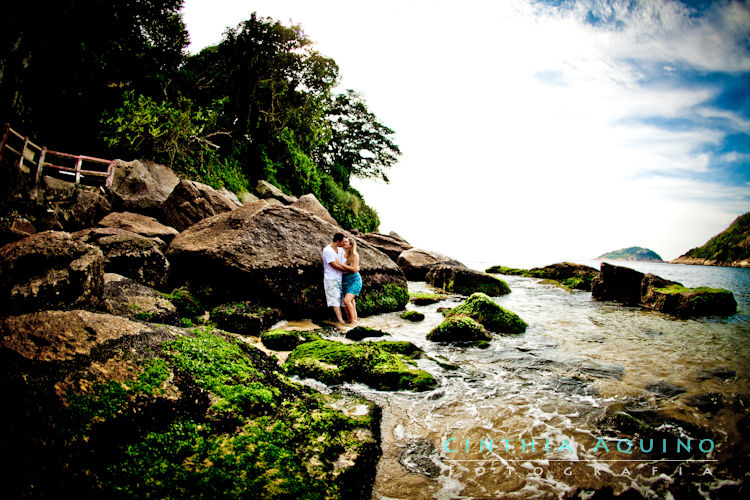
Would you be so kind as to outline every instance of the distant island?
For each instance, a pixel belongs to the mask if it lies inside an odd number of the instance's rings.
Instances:
[[[740,216],[724,231],[711,239],[701,247],[694,248],[669,263],[682,264],[709,265],[750,268],[750,212]]]
[[[662,258],[655,252],[649,249],[641,247],[630,247],[608,252],[601,255],[596,259],[607,259],[618,260],[635,261],[658,262],[664,262]]]

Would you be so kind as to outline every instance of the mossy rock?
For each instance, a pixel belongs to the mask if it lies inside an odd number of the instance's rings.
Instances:
[[[351,382],[361,382],[375,389],[388,391],[405,390],[422,391],[434,388],[438,383],[428,372],[410,367],[406,364],[403,356],[394,353],[373,342],[350,344],[327,340],[321,340],[299,345],[290,355],[285,365],[288,372],[299,376],[313,378],[329,385]]]
[[[416,305],[428,305],[442,301],[447,299],[449,296],[442,294],[429,293],[423,292],[416,292],[414,293],[410,293],[410,301]]]
[[[351,340],[359,341],[365,338],[376,337],[381,337],[391,335],[388,333],[383,331],[368,327],[362,326],[357,326],[345,332],[345,337]]]
[[[386,283],[380,289],[372,290],[364,289],[361,295],[357,297],[356,304],[358,315],[363,317],[388,312],[400,311],[404,309],[409,300],[409,296],[408,289],[406,284]]]
[[[275,361],[256,348],[217,330],[199,327],[188,333],[178,328],[145,326],[143,332],[108,341],[106,348],[78,354],[74,363],[32,361],[21,356],[8,356],[2,386],[9,429],[3,437],[4,450],[15,457],[4,486],[11,497],[41,496],[45,497],[78,496],[97,498],[248,498],[369,498],[381,449],[378,442],[380,412],[376,404],[352,395],[325,395],[280,375]]]
[[[477,271],[461,266],[455,266],[440,264],[432,267],[425,279],[433,286],[447,292],[465,295],[469,295],[475,292],[482,292],[492,296],[497,296],[510,293],[510,288],[505,281],[489,274]]]
[[[275,329],[269,331],[263,332],[260,337],[263,344],[270,349],[280,351],[291,351],[305,340],[299,336],[298,332],[279,329]]]
[[[490,331],[498,333],[516,334],[525,332],[528,325],[516,314],[503,308],[488,296],[483,293],[474,293],[463,303],[449,311],[446,316],[449,318],[458,315],[462,315],[467,316],[473,319]]]
[[[470,342],[475,343],[479,341],[487,341],[491,340],[491,336],[487,330],[480,324],[469,316],[457,314],[447,318],[444,322],[437,326],[427,334],[426,339],[437,342]]]
[[[270,308],[254,304],[250,302],[235,302],[217,306],[210,311],[210,318],[218,327],[233,333],[238,333],[244,335],[257,335],[262,331],[277,322],[281,319],[281,312],[277,309]]]
[[[415,322],[419,322],[424,320],[426,316],[422,313],[417,311],[406,311],[400,315],[401,318],[410,321]]]
[[[736,314],[737,304],[732,292],[728,290],[704,287],[688,288],[678,284],[667,287],[654,289],[653,297],[650,302],[644,305],[658,311],[684,318],[702,316],[730,316]]]
[[[513,268],[505,266],[498,265],[494,266],[491,266],[484,271],[489,274],[517,275],[523,276],[527,276],[528,271],[527,269]]]
[[[410,359],[416,359],[422,357],[424,354],[423,350],[410,342],[404,341],[379,341],[374,344],[388,352],[394,353]]]
[[[193,293],[188,287],[184,286],[174,289],[170,294],[161,294],[172,303],[177,309],[178,315],[182,318],[190,319],[191,323],[198,322],[198,320],[204,313],[206,308],[198,296],[198,294]]]

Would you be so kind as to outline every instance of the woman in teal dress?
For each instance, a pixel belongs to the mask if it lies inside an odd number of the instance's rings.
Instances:
[[[345,273],[342,278],[342,289],[344,297],[343,300],[351,324],[355,324],[358,319],[357,315],[355,298],[360,294],[362,287],[362,278],[358,271],[353,273]],[[343,242],[343,247],[346,254],[346,265],[359,269],[359,255],[357,251],[357,245],[355,239],[345,238]]]

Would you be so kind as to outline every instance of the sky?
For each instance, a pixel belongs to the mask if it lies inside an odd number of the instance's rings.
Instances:
[[[320,53],[337,61],[341,76],[339,90],[354,89],[364,97],[370,110],[392,130],[403,156],[387,173],[390,183],[356,179],[353,184],[380,215],[382,232],[395,231],[414,246],[468,261],[522,267],[540,266],[565,260],[583,261],[613,250],[633,246],[649,247],[668,261],[705,242],[750,209],[750,1],[609,0],[398,1],[281,0],[185,0],[182,14],[191,38],[190,53],[221,41],[223,32],[250,17],[251,13],[301,27]]]

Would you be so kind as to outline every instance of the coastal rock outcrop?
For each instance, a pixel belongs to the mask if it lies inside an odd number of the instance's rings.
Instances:
[[[399,237],[373,232],[361,235],[361,238],[366,241],[385,254],[395,262],[403,251],[413,248],[411,245]]]
[[[301,209],[319,217],[325,221],[333,225],[338,226],[339,224],[330,214],[327,210],[312,193],[310,193],[302,196],[292,203],[291,206]]]
[[[206,285],[213,289],[215,300],[248,300],[271,307],[277,307],[290,317],[317,316],[328,314],[323,288],[321,254],[323,248],[330,243],[333,234],[342,230],[302,210],[290,206],[271,205],[261,200],[245,205],[239,209],[204,220],[184,231],[172,241],[167,254],[171,264],[172,275],[176,284]],[[363,290],[356,302],[361,315],[402,309],[409,300],[405,277],[398,267],[385,255],[364,241],[358,239]]]
[[[736,218],[728,228],[721,233],[711,239],[702,246],[691,250],[669,263],[678,264],[707,265],[750,268],[750,211]]]
[[[56,231],[44,231],[6,245],[0,248],[0,314],[17,314],[47,309],[66,308],[84,308],[97,305],[102,292],[104,257],[101,250],[96,247],[73,239],[69,233]]]
[[[250,302],[234,302],[220,305],[213,308],[210,313],[211,320],[215,322],[218,327],[229,331],[243,335],[257,335],[262,331],[269,328],[281,319],[281,312],[277,309],[259,306]]]
[[[420,249],[410,248],[400,253],[396,260],[397,264],[405,274],[408,280],[413,281],[425,281],[427,273],[437,264],[442,264],[461,267],[465,267],[463,264],[451,258],[435,252],[431,252]]]
[[[270,183],[264,180],[260,180],[257,184],[255,189],[257,194],[260,199],[267,199],[269,200],[274,199],[285,205],[290,205],[297,201],[296,197],[286,194],[277,187]]]
[[[103,308],[107,313],[132,319],[165,324],[177,324],[178,320],[177,308],[162,294],[155,290],[126,277],[112,273],[105,273],[102,301]]]
[[[136,160],[129,162],[117,160],[111,190],[113,201],[113,209],[121,211],[129,211],[157,216],[161,210],[161,205],[166,201],[170,194],[180,181],[179,177],[168,167],[148,160]]]
[[[600,276],[592,282],[592,297],[596,300],[610,300],[633,306],[639,305],[645,308],[684,318],[699,316],[730,316],[736,313],[737,304],[733,294],[728,290],[703,287],[693,288],[686,288],[682,284],[650,274],[643,274],[633,269],[602,263]]]
[[[559,282],[565,287],[589,291],[591,290],[592,281],[599,275],[599,270],[589,266],[568,262],[562,262],[539,268],[533,268],[529,270],[529,275],[554,280]]]
[[[121,229],[136,233],[149,238],[158,238],[167,244],[179,233],[175,228],[161,224],[155,218],[132,212],[114,212],[99,220],[98,226],[103,227]]]
[[[466,295],[470,295],[475,292],[482,292],[493,297],[510,293],[510,288],[504,281],[488,274],[470,269],[465,267],[445,264],[440,263],[433,266],[426,276],[426,281],[435,287],[446,291],[446,292]]]
[[[73,239],[99,247],[104,255],[104,271],[124,275],[151,287],[160,288],[166,285],[168,279],[170,266],[163,252],[166,248],[165,243],[159,239],[149,238],[133,232],[115,228],[93,228],[77,232],[72,234]]]
[[[5,467],[5,493],[16,499],[29,496],[58,497],[65,493],[97,498],[124,497],[134,498],[195,496],[215,499],[237,491],[265,498],[362,498],[370,494],[380,451],[377,439],[381,412],[373,403],[351,395],[324,395],[278,374],[278,364],[257,348],[215,329],[197,328],[190,332],[175,327],[151,325],[116,316],[74,310],[50,311],[0,318],[0,354],[4,368],[0,392],[4,405],[3,451],[14,458]]]
[[[238,209],[238,205],[221,193],[210,186],[196,181],[182,180],[174,189],[162,206],[162,211],[159,218],[163,223],[182,231],[204,219],[222,213]]]

